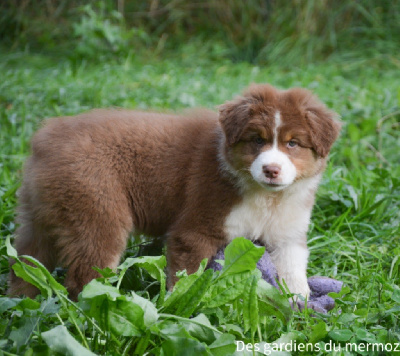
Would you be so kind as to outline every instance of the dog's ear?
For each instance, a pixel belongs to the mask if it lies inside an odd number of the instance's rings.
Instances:
[[[327,156],[333,144],[339,135],[342,124],[339,120],[339,115],[325,107],[322,103],[318,103],[318,105],[308,107],[305,111],[305,116],[310,128],[313,147],[318,156],[323,158]]]
[[[288,90],[284,93],[286,104],[295,107],[305,119],[310,135],[313,150],[315,151],[318,156],[323,158],[327,156],[332,146],[339,134],[341,127],[341,122],[338,114],[331,110],[314,95],[308,90],[301,88],[293,88]]]
[[[248,122],[251,115],[251,104],[248,98],[240,97],[236,99],[219,106],[219,120],[226,137],[226,141],[228,145],[232,145],[238,142],[242,134],[246,127]]]

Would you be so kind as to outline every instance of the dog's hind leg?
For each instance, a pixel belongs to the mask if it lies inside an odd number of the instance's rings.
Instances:
[[[22,201],[19,208],[17,219],[18,223],[20,224],[16,231],[15,247],[19,256],[24,255],[32,256],[40,262],[51,272],[56,268],[57,254],[54,248],[53,241],[49,235],[47,229],[36,222],[32,217],[33,213],[30,208],[29,197],[22,195],[20,202]],[[10,286],[8,292],[11,295],[24,295],[32,298],[38,294],[39,290],[31,284],[16,276],[15,272],[12,268],[15,262],[10,258]]]
[[[49,194],[47,190],[38,194],[39,189],[35,189],[26,182],[21,189],[18,219],[20,225],[17,230],[15,245],[19,255],[29,255],[39,260],[45,267],[51,271],[57,266],[62,266],[68,269],[65,281],[65,285],[72,299],[76,299],[85,284],[100,275],[91,267],[107,268],[116,268],[126,246],[126,242],[133,225],[130,208],[123,196],[114,191],[114,195],[103,190],[104,196],[100,194],[92,194],[73,196],[73,190],[68,190],[62,195]],[[17,277],[12,270],[10,277],[10,285],[9,294],[17,295],[22,294],[32,297],[39,293],[35,287]]]
[[[81,216],[81,223],[74,226],[63,229],[59,228],[56,246],[62,265],[67,268],[67,272],[65,280],[65,285],[69,293],[71,299],[76,300],[83,287],[93,279],[101,276],[92,267],[103,269],[107,267],[114,269],[118,266],[121,256],[125,249],[129,234],[132,229],[131,219],[129,214],[125,215],[125,221],[116,218],[107,214],[103,216],[99,214],[96,218],[92,212],[90,221],[86,215]]]

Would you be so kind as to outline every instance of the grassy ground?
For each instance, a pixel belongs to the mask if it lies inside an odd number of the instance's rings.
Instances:
[[[93,332],[97,328],[90,321],[79,316],[80,310],[52,299],[50,307],[43,298],[36,302],[13,300],[3,297],[7,285],[8,263],[5,241],[14,231],[15,194],[20,182],[22,164],[29,153],[29,140],[43,118],[61,115],[71,115],[96,107],[152,108],[159,110],[176,110],[196,106],[213,108],[236,95],[251,82],[267,82],[282,88],[301,86],[311,89],[334,110],[340,113],[345,124],[341,137],[333,148],[330,162],[319,191],[309,234],[310,258],[308,275],[324,275],[342,280],[348,288],[346,294],[338,297],[335,309],[328,314],[311,318],[307,312],[296,312],[288,320],[278,323],[271,317],[259,322],[256,334],[244,327],[240,312],[234,322],[222,312],[199,309],[217,330],[248,342],[272,342],[277,338],[324,344],[349,342],[364,343],[382,342],[394,344],[400,342],[399,318],[400,314],[400,216],[399,212],[400,194],[400,128],[400,71],[395,62],[389,63],[382,58],[367,60],[342,58],[300,68],[275,65],[260,67],[244,63],[233,64],[225,60],[212,60],[205,56],[198,57],[194,48],[187,47],[178,58],[138,57],[132,53],[123,59],[103,62],[88,62],[65,57],[3,51],[0,60],[0,282],[1,299],[0,346],[6,354],[41,353],[48,354],[47,339],[41,333],[61,324],[83,345],[95,352],[104,354],[143,353],[148,350],[168,352],[173,339],[160,332],[154,342],[140,343],[139,339],[154,335],[146,331],[128,337],[107,328],[97,334]],[[176,331],[198,353],[231,354],[222,348],[217,349],[204,337],[191,331],[187,339]],[[27,337],[23,340],[15,336],[17,329]]]

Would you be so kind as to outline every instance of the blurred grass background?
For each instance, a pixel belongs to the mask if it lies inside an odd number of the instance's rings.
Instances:
[[[400,2],[389,0],[347,0],[343,1],[313,0],[308,1],[294,0],[207,0],[190,2],[183,0],[148,0],[140,1],[118,0],[22,0],[18,1],[1,1],[0,6],[0,36],[3,46],[17,48],[68,50],[75,49],[78,55],[96,57],[114,54],[118,55],[130,49],[141,50],[146,49],[158,53],[179,48],[183,44],[194,43],[197,50],[235,61],[248,61],[259,65],[278,61],[282,64],[306,63],[344,55],[348,58],[358,57],[361,51],[364,58],[378,58],[400,66],[398,54],[400,39]]]

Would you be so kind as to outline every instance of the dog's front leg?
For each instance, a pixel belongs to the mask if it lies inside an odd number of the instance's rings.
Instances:
[[[202,260],[206,258],[211,259],[224,244],[224,240],[214,238],[190,231],[186,231],[182,232],[175,232],[169,235],[167,241],[167,265],[168,271],[167,286],[170,291],[178,280],[175,272],[186,270],[189,275],[197,271]]]
[[[307,276],[307,265],[309,252],[305,243],[286,243],[275,247],[271,254],[271,258],[277,269],[280,282],[284,280],[291,293],[300,294],[305,297],[308,297],[310,293],[310,289],[308,285]]]

